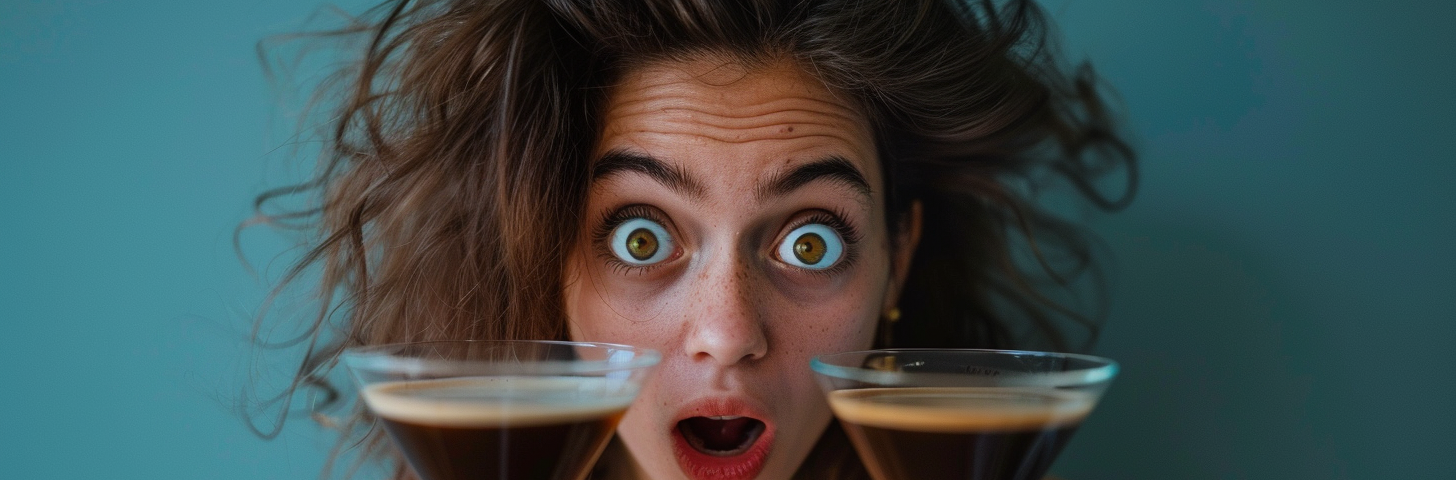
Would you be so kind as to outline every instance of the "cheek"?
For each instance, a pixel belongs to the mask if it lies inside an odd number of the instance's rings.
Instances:
[[[780,345],[814,355],[866,349],[872,345],[879,322],[883,302],[889,286],[886,260],[879,255],[868,255],[854,271],[833,288],[795,295],[795,286],[779,286],[780,304],[767,314],[775,320],[771,324],[782,333],[777,335]]]
[[[810,305],[798,304],[785,305],[770,316],[775,319],[771,330],[780,352],[803,360],[803,367],[807,371],[808,357],[845,351],[867,349],[872,345],[878,322],[879,312],[878,303],[884,291],[874,289],[855,289],[855,293],[826,298]]]
[[[608,328],[601,313],[603,305],[597,292],[599,280],[580,252],[570,256],[566,263],[568,267],[564,277],[563,308],[567,318],[569,338],[574,341],[592,341],[599,336],[599,332]]]
[[[644,297],[643,292],[633,291],[620,282],[613,282],[609,275],[613,273],[604,266],[591,261],[592,257],[578,251],[567,261],[568,269],[565,276],[564,309],[568,319],[569,338],[574,341],[618,343],[660,349],[663,347],[650,340],[657,337],[657,332],[649,325],[644,325],[643,319],[655,318],[661,313],[664,302],[659,299]]]

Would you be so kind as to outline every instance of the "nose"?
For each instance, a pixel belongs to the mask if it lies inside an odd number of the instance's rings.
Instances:
[[[698,278],[695,293],[698,297],[686,314],[687,332],[684,349],[696,361],[710,361],[725,366],[761,359],[768,353],[768,340],[761,299],[757,294],[764,280],[752,265],[739,255],[725,254],[704,267]]]

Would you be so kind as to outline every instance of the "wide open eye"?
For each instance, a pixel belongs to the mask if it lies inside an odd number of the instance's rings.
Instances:
[[[778,248],[778,255],[781,260],[791,265],[812,270],[822,270],[832,267],[842,258],[844,251],[844,243],[839,234],[832,228],[823,224],[813,223],[796,228],[788,234]]]
[[[674,245],[671,237],[662,225],[654,221],[641,217],[628,220],[617,226],[611,234],[610,243],[613,254],[625,263],[635,266],[643,266],[658,263],[668,258],[674,250]]]

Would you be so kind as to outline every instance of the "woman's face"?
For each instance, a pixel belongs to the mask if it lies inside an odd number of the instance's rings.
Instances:
[[[871,347],[879,316],[892,305],[904,271],[891,266],[908,264],[913,234],[893,253],[888,236],[881,175],[874,143],[862,114],[792,63],[783,62],[752,68],[714,56],[691,61],[654,64],[631,72],[611,92],[596,148],[582,239],[569,255],[565,297],[572,339],[650,347],[664,354],[655,376],[622,421],[618,431],[643,478],[715,480],[789,477],[803,460],[832,417],[808,366],[814,355]]]

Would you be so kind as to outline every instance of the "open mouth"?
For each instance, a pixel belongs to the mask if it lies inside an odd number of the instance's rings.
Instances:
[[[774,443],[775,425],[742,401],[731,399],[710,399],[685,409],[683,417],[670,427],[674,453],[683,472],[690,480],[753,480],[763,470]]]
[[[698,416],[688,418],[678,422],[677,429],[688,445],[698,452],[715,457],[728,457],[743,454],[751,448],[765,430],[765,423],[755,418],[743,416],[722,416],[706,417]]]

